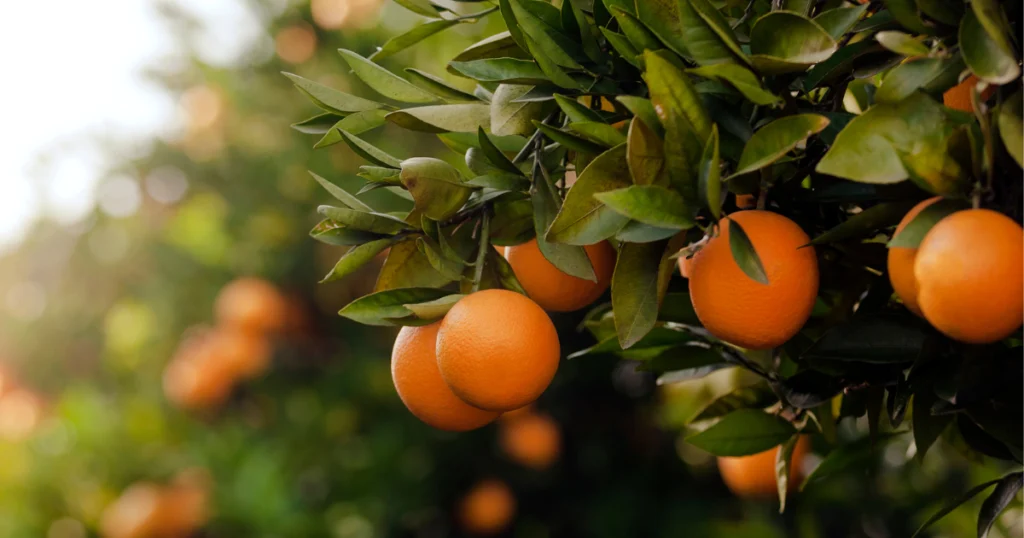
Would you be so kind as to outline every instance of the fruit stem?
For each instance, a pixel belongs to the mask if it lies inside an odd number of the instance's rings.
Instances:
[[[490,212],[484,209],[481,219],[481,224],[479,232],[479,243],[476,264],[474,268],[474,279],[472,289],[473,293],[479,291],[483,274],[483,270],[485,262],[485,257],[488,251],[489,245],[489,240]]]

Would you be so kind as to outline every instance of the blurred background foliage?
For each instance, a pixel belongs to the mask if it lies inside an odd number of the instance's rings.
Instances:
[[[294,0],[282,11],[258,0],[248,0],[274,43],[274,55],[254,54],[246,66],[218,67],[202,63],[193,52],[197,23],[171,3],[162,5],[166,23],[175,30],[183,60],[153,66],[150,76],[177,98],[187,125],[177,138],[155,140],[147,153],[124,159],[99,186],[97,210],[78,225],[40,222],[19,247],[0,257],[0,475],[0,536],[61,538],[153,536],[266,537],[320,536],[355,538],[495,533],[519,537],[621,536],[906,537],[946,499],[1005,471],[993,462],[968,462],[952,437],[933,448],[922,462],[915,462],[905,434],[865,452],[847,469],[793,497],[784,516],[777,514],[777,500],[736,499],[724,486],[710,457],[680,443],[680,420],[711,399],[728,371],[695,383],[657,388],[652,377],[609,355],[564,361],[554,384],[526,417],[513,417],[468,434],[440,433],[420,423],[404,409],[391,384],[388,358],[395,331],[353,325],[336,316],[337,309],[373,288],[376,266],[336,283],[316,285],[338,257],[338,248],[314,242],[305,234],[319,219],[310,209],[325,197],[306,169],[357,190],[359,160],[342,143],[313,153],[315,138],[287,128],[295,119],[316,114],[279,72],[288,71],[355,94],[366,93],[335,51],[342,46],[367,55],[388,36],[417,24],[418,17],[385,0]],[[214,304],[224,285],[244,275],[268,280],[288,304],[289,331],[273,336],[270,368],[257,379],[233,383],[225,401],[184,410],[165,396],[166,366],[188,351],[185,343],[215,325]],[[387,61],[390,66],[415,66],[457,83],[442,62],[478,39],[502,31],[498,17],[484,23],[456,28]],[[462,158],[429,137],[386,127],[370,141],[399,155],[434,155],[459,164]],[[934,537],[971,535],[981,498],[955,511],[930,531]],[[572,314],[556,318],[565,355],[593,343]],[[990,536],[1020,535],[1020,506],[1008,510]],[[843,439],[860,438],[865,428],[847,418],[836,433]],[[397,203],[386,190],[366,194],[377,204]],[[169,522],[176,509],[192,519],[176,527]],[[830,447],[819,438],[814,451],[823,455]]]

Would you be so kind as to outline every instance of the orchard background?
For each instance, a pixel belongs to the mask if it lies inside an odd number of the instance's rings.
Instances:
[[[389,362],[398,327],[367,327],[337,313],[373,291],[386,258],[374,251],[359,268],[334,265],[351,248],[311,240],[318,204],[339,205],[307,171],[354,195],[370,176],[386,185],[357,197],[381,214],[409,210],[390,175],[362,169],[367,150],[329,126],[348,110],[294,130],[287,127],[317,113],[281,71],[372,101],[395,81],[367,85],[356,66],[395,35],[419,28],[444,29],[380,62],[396,74],[408,66],[439,77],[471,99],[475,84],[448,69],[448,61],[475,43],[505,31],[507,15],[488,2],[442,2],[460,15],[491,12],[454,23],[424,23],[429,1],[325,0],[266,4],[252,0],[276,46],[274,55],[239,68],[214,67],[197,59],[154,67],[152,75],[188,111],[189,123],[179,140],[160,140],[110,170],[110,178],[137,180],[143,201],[135,214],[114,216],[99,210],[75,227],[42,221],[0,260],[0,296],[7,297],[0,333],[0,537],[321,536],[346,537],[493,535],[524,537],[599,536],[908,537],[944,507],[956,507],[921,536],[973,536],[988,508],[991,537],[1021,535],[1020,487],[997,481],[1020,472],[1020,442],[940,421],[924,456],[908,426],[919,409],[888,385],[872,385],[870,365],[858,387],[827,394],[828,419],[803,420],[808,455],[793,459],[809,477],[801,491],[791,492],[781,515],[777,493],[750,495],[724,485],[715,456],[685,441],[712,419],[741,407],[768,408],[780,400],[749,371],[750,360],[791,378],[798,371],[789,357],[734,352],[740,364],[672,377],[694,366],[658,354],[680,343],[675,336],[625,352],[604,293],[590,309],[551,314],[562,350],[557,376],[531,408],[465,434],[439,431],[416,420],[396,395]],[[859,294],[886,280],[884,244],[911,204],[935,193],[973,198],[1020,221],[1020,170],[994,130],[967,131],[927,157],[949,152],[974,180],[995,177],[996,187],[984,192],[910,158],[914,179],[869,192],[837,181],[813,217],[812,238],[836,229],[817,254],[837,266],[856,258],[875,272],[823,271],[823,287],[854,282],[853,296],[838,291],[817,303],[811,315],[823,327],[844,321],[836,309],[862,301],[912,320],[890,291]],[[561,161],[544,169],[561,175],[625,140],[631,112],[613,97],[646,92],[633,59],[662,35],[624,2],[610,2],[604,20],[591,2],[570,2],[561,32],[594,22],[595,61],[615,58],[602,80],[627,81],[603,100],[552,99],[551,93],[587,93],[563,87],[535,94],[548,142]],[[847,9],[851,22],[832,46],[871,48],[856,77],[813,96],[847,121],[870,110],[904,57],[926,56],[937,65],[959,56],[955,30],[964,10],[928,4],[918,29],[898,2],[856,5],[822,1],[799,10]],[[493,169],[506,165],[492,153],[466,157],[484,144],[475,127],[446,138],[428,124],[458,117],[443,115],[425,121],[381,122],[357,137],[386,154],[440,159],[468,178],[487,176],[496,206],[509,179]],[[767,101],[757,111],[786,111],[798,103],[774,104],[794,80],[735,80],[722,74],[703,87],[725,110],[738,93]],[[1020,398],[1020,328],[997,347],[958,348],[958,356],[997,357],[1002,371],[965,370],[989,387],[999,377]],[[978,125],[1002,121],[1004,106],[1020,117],[1019,69],[998,88]],[[544,87],[572,76],[542,58],[508,80]],[[777,165],[779,177],[812,173],[800,167],[824,137],[803,137]],[[722,4],[739,31],[773,7],[768,2]],[[991,3],[1005,12],[1013,68],[1020,58],[1020,5]],[[195,29],[183,12],[166,9],[181,51],[194,50]],[[759,184],[739,177],[720,192],[727,213],[742,205],[736,194],[757,194]],[[741,161],[742,141],[718,118],[722,160]],[[761,203],[791,213],[795,186],[781,182]],[[494,138],[510,163],[533,131]],[[504,244],[516,245],[536,232],[507,218]],[[688,289],[673,260],[667,295],[678,300]],[[668,322],[697,326],[687,300]],[[567,110],[587,118],[588,126],[555,125]],[[1010,494],[994,514],[986,485]],[[1005,63],[973,67],[997,77],[1012,70]],[[873,37],[879,29],[902,32],[889,43]],[[467,264],[468,289],[482,276]],[[735,129],[756,132],[770,121],[759,122]],[[774,457],[761,463],[774,481]],[[888,343],[902,352],[901,332]],[[968,416],[953,401],[949,415]],[[865,16],[889,18],[873,27]],[[484,99],[498,88],[482,83]]]

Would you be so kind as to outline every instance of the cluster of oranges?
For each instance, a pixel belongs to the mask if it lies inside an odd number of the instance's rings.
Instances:
[[[177,538],[191,535],[206,524],[209,518],[209,488],[210,480],[205,470],[191,469],[179,473],[170,484],[164,485],[151,482],[138,482],[125,489],[120,496],[104,510],[100,526],[104,538]]]
[[[301,318],[293,304],[271,283],[255,278],[240,278],[230,283],[222,289],[215,302],[216,327],[209,329],[198,329],[183,340],[164,372],[164,389],[168,399],[183,408],[194,410],[214,408],[227,399],[236,383],[263,375],[269,366],[272,353],[272,338],[290,329],[295,320]]]
[[[44,416],[45,404],[41,396],[18,381],[15,375],[9,369],[0,367],[0,439],[16,441],[25,439],[34,432]]]

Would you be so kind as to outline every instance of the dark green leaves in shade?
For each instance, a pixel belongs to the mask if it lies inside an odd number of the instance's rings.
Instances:
[[[829,477],[858,466],[865,464],[880,453],[885,444],[894,439],[898,433],[880,435],[873,438],[866,437],[852,443],[840,446],[831,451],[817,468],[806,477],[800,489],[802,491],[813,483],[823,480]]]
[[[961,200],[945,199],[931,204],[919,213],[897,234],[886,244],[890,248],[898,247],[909,248],[917,248],[928,232],[934,225],[947,216],[957,211],[968,208],[967,203]]]
[[[730,248],[733,257],[740,269],[749,277],[756,282],[767,285],[769,281],[763,265],[749,237],[740,225],[734,219],[728,219],[728,231]]]
[[[919,461],[923,461],[925,455],[929,449],[953,420],[953,416],[948,414],[940,415],[933,415],[931,411],[932,406],[936,401],[936,397],[928,390],[916,392],[912,400],[912,426],[916,449],[915,458]]]
[[[815,22],[799,14],[782,11],[775,11],[761,17],[751,29],[751,59],[755,67],[764,74],[775,74],[804,71],[812,65],[828,59],[837,49],[837,43],[827,31]]]
[[[980,484],[972,488],[960,496],[952,500],[940,510],[923,523],[912,536],[911,538],[915,538],[932,525],[953,511],[979,494],[999,483],[1001,480],[992,480],[987,482]]]
[[[450,296],[451,292],[432,288],[400,288],[374,293],[363,297],[352,302],[338,312],[342,316],[365,325],[390,326],[412,324],[426,324],[433,320],[420,320],[413,311],[405,306],[435,302]]]
[[[814,343],[801,357],[808,359],[826,359],[836,361],[850,361],[881,364],[906,363],[914,362],[928,338],[928,331],[918,319],[905,316],[883,315],[865,315],[856,317],[846,323],[833,327]]]
[[[830,121],[827,117],[815,114],[800,114],[780,118],[759,129],[745,145],[734,176],[752,172],[774,163],[807,139],[827,127]]]
[[[778,416],[766,413],[757,409],[740,409],[726,415],[718,422],[703,432],[688,437],[686,441],[717,456],[735,457],[754,454],[775,448],[792,437],[797,432],[791,423]]]
[[[996,120],[1000,136],[1006,149],[1011,156],[1020,166],[1024,167],[1024,119],[1022,119],[1022,98],[1021,93],[1017,92],[1009,98],[1000,106]]]
[[[980,512],[977,530],[979,538],[986,538],[989,531],[1002,511],[1013,501],[1024,484],[1024,474],[1018,472],[1006,476],[1000,480],[992,494],[983,502]]]
[[[816,16],[813,20],[818,24],[834,39],[838,40],[847,32],[853,28],[869,5],[865,3],[854,7],[844,7],[829,9]]]
[[[844,241],[851,239],[870,237],[883,228],[897,224],[912,206],[913,202],[882,202],[853,215],[842,223],[814,238],[810,244],[815,245],[833,243]]]
[[[729,63],[722,63],[690,69],[686,72],[705,78],[721,81],[733,87],[754,104],[763,105],[773,105],[779,103],[781,99],[763,88],[760,81],[750,70],[743,66]]]
[[[350,113],[385,107],[383,104],[358,97],[339,91],[290,73],[283,73],[294,83],[297,88],[319,107],[327,111],[346,115]]]
[[[721,188],[719,146],[719,138],[717,125],[715,125],[705,147],[699,170],[699,193],[704,205],[716,220],[721,216]]]
[[[600,155],[579,175],[576,183],[571,187],[559,212],[547,230],[547,240],[575,245],[589,245],[611,237],[629,221],[628,217],[621,215],[595,198],[595,195],[629,186],[629,172],[626,160],[626,145],[620,145]]]

